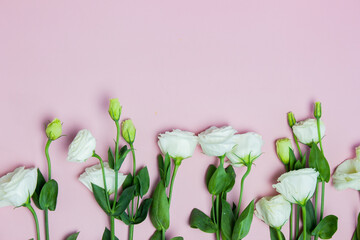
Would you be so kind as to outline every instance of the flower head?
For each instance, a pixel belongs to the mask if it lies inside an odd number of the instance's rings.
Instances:
[[[356,148],[356,158],[347,160],[340,164],[336,169],[333,175],[333,183],[335,188],[339,190],[350,188],[357,190],[360,190],[360,146]]]
[[[122,135],[125,141],[130,144],[134,142],[136,133],[136,129],[131,119],[128,119],[122,122]]]
[[[93,155],[96,145],[96,141],[94,137],[92,135],[89,130],[85,129],[79,131],[69,147],[68,156],[67,160],[73,162],[84,162]]]
[[[317,120],[315,119],[306,119],[308,120],[297,122],[292,128],[294,133],[297,138],[301,143],[306,144],[308,145],[312,143],[312,142],[317,143],[319,142],[319,139],[317,127]],[[321,120],[320,121],[320,132],[321,138],[323,138],[325,134],[325,126]]]
[[[116,98],[114,99],[110,99],[109,107],[108,111],[111,118],[115,121],[119,121],[122,109],[122,105],[121,107],[119,100]]]
[[[60,120],[56,118],[54,120],[47,125],[46,130],[46,134],[48,138],[48,139],[52,140],[52,141],[57,139],[61,136],[62,132],[62,125]]]

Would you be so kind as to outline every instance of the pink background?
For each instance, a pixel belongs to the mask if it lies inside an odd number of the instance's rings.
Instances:
[[[38,167],[46,174],[46,162],[43,151],[46,140],[44,129],[46,123],[56,117],[61,119],[65,136],[53,143],[50,149],[54,176],[60,187],[57,210],[50,214],[51,239],[58,240],[75,231],[80,231],[79,240],[100,239],[105,226],[109,226],[107,217],[97,205],[91,193],[77,179],[86,167],[98,163],[94,158],[83,164],[66,162],[68,146],[77,131],[84,128],[90,129],[97,140],[97,152],[104,157],[108,146],[113,143],[116,128],[107,113],[108,99],[118,97],[123,106],[123,118],[132,118],[138,130],[135,145],[139,167],[147,165],[150,171],[152,190],[158,178],[156,157],[159,152],[156,141],[159,133],[176,128],[192,131],[198,133],[212,125],[231,125],[240,132],[255,131],[262,135],[265,142],[263,152],[246,181],[243,206],[253,199],[276,193],[271,186],[284,169],[275,155],[274,142],[277,138],[291,136],[286,120],[286,113],[291,110],[299,120],[310,117],[314,100],[323,102],[323,119],[327,127],[324,149],[332,170],[342,161],[355,156],[354,147],[360,144],[359,82],[360,76],[360,2],[355,0],[339,1],[276,1],[211,1],[87,1],[83,0],[41,1],[0,0],[0,95],[1,123],[0,128],[1,176],[19,166]],[[213,239],[213,236],[188,227],[189,213],[195,207],[210,213],[210,197],[205,186],[204,177],[208,165],[218,162],[213,158],[203,155],[199,147],[192,158],[184,161],[176,179],[171,210],[171,224],[167,237],[180,235],[188,239]],[[358,193],[353,190],[337,191],[327,183],[325,215],[332,214],[339,216],[339,229],[332,239],[350,239],[354,229],[356,216],[360,210]],[[28,239],[36,235],[32,215],[24,208],[0,208],[0,239]],[[269,239],[268,227],[255,217],[247,239]],[[155,230],[148,219],[135,228],[135,239],[148,239]],[[238,175],[236,185],[229,196],[229,200],[238,201],[240,178],[245,169],[235,169]],[[116,230],[120,239],[127,239],[127,226],[117,221]],[[125,173],[129,172],[131,166],[129,158],[121,170]],[[43,214],[38,211],[43,233]],[[288,224],[282,230],[288,237]]]

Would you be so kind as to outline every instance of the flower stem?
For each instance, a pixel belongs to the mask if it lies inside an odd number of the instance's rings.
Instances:
[[[292,240],[293,238],[293,204],[291,204],[290,218],[289,229],[289,240]]]
[[[321,195],[322,194],[321,203],[320,218],[320,222],[323,218],[324,206],[325,190],[325,181],[322,181],[322,191]]]
[[[280,229],[276,229],[277,235],[279,240],[282,240],[282,237]],[[291,238],[290,237],[290,239],[291,239]]]
[[[162,229],[162,235],[161,233],[162,237],[162,240],[163,240],[167,239],[165,237],[165,229]]]
[[[93,157],[97,158],[99,161],[101,166],[102,172],[103,181],[105,192],[108,193],[106,181],[106,177],[104,168],[104,164],[102,159],[99,155],[94,152],[93,155]],[[107,201],[109,202],[108,198]]]
[[[300,160],[303,158],[302,152],[297,138],[295,134],[293,132],[293,137],[296,144],[299,152]]]
[[[115,228],[114,224],[115,226],[114,221],[114,217],[112,216],[110,216],[110,223],[111,227],[110,225],[111,236],[111,240],[115,240]]]
[[[318,187],[319,189],[318,185],[318,181],[316,184],[315,194],[314,198],[315,196],[315,201],[314,203],[315,207],[314,205],[315,213],[314,211],[315,217],[315,222],[318,223],[317,214],[318,210],[317,212],[318,204],[318,189],[319,191]]]
[[[136,167],[136,161],[135,152],[134,148],[133,143],[129,143],[131,149],[133,160],[133,184],[135,183]],[[133,239],[134,226],[135,225],[131,224],[129,226],[129,235],[128,239],[131,240]],[[130,217],[133,218],[135,214],[134,207],[134,197],[131,201],[131,212]],[[138,208],[138,204],[136,207],[136,212]],[[139,203],[139,198],[138,201],[137,203]]]
[[[53,140],[48,139],[48,140],[45,147],[45,155],[47,160],[48,168],[48,180],[51,180],[51,162],[49,152],[49,148],[52,141]],[[45,227],[45,232],[46,240],[48,240],[50,239],[49,232],[49,226],[48,209],[44,209]]]
[[[216,234],[217,240],[220,240],[220,231],[221,227],[220,220],[220,203],[219,199],[220,195],[216,195],[215,204],[216,202],[216,221],[218,226],[217,229]]]
[[[179,160],[175,159],[174,161],[175,165],[171,181],[170,185],[169,196],[169,207],[170,205],[172,196],[173,186],[177,172],[179,167],[181,163],[181,160]]]
[[[236,214],[236,218],[238,216],[240,212],[242,199],[243,193],[244,183],[245,179],[249,174],[251,170],[251,165],[250,163],[247,167],[247,169],[241,180],[240,192],[239,201]]]
[[[36,226],[37,238],[37,240],[40,240],[40,236],[39,225],[38,218],[36,213],[32,206],[31,206],[29,202],[28,201],[25,205],[30,211],[32,214],[33,215]]]
[[[129,239],[133,239],[134,226],[135,225],[131,224],[129,226]]]
[[[319,141],[320,147],[321,152],[324,154],[322,144],[321,134],[320,127],[320,118],[317,118],[317,128]]]
[[[303,222],[303,240],[306,240],[307,231],[306,226],[306,208],[305,206],[307,205],[303,205],[302,207],[301,205],[302,210]]]
[[[296,214],[295,229],[295,239],[297,239],[299,235],[299,226],[300,222],[299,224],[300,220],[300,207],[301,206],[297,205],[296,210]]]

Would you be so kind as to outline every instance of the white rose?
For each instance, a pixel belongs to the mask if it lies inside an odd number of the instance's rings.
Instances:
[[[247,132],[249,133],[240,134],[236,134],[233,138],[236,144],[231,151],[227,152],[226,155],[231,162],[233,166],[238,167],[245,165],[250,164],[258,157],[260,156],[262,152],[261,150],[263,143],[262,137],[258,134],[253,132]]]
[[[234,135],[237,132],[230,126],[226,126],[219,128],[213,126],[198,135],[199,139],[199,142],[204,153],[205,154],[209,156],[222,156],[233,148],[235,144]]]
[[[195,150],[196,146],[198,142],[198,137],[194,135],[194,133],[186,131],[175,129],[175,130],[161,134],[158,137],[158,144],[163,154],[169,153],[168,154],[174,159],[178,159],[176,158],[184,159],[188,158],[192,156]]]
[[[98,164],[85,169],[84,173],[80,175],[79,180],[92,192],[92,188],[91,183],[92,183],[102,188],[104,188],[104,184],[103,179],[101,166],[102,165]],[[114,170],[110,168],[108,163],[104,161],[104,170],[106,178],[106,182],[108,193],[111,194],[115,192],[115,175]],[[120,173],[118,175],[118,188],[120,188],[126,177],[127,176]]]
[[[18,167],[13,172],[9,173],[4,176],[0,178],[0,207],[9,206],[13,206],[18,207],[26,203],[27,199],[31,197],[36,189],[37,181],[37,168],[25,169],[25,167]]]
[[[310,144],[313,142],[317,143],[319,140],[317,126],[317,120],[315,119],[306,119],[308,120],[297,122],[292,128],[294,133],[299,141],[304,144]],[[321,138],[323,138],[325,134],[325,126],[321,120],[320,121],[320,132]]]
[[[96,141],[95,139],[89,131],[85,129],[79,131],[69,147],[68,156],[67,160],[73,162],[84,162],[89,158],[92,156],[96,146]]]
[[[283,195],[285,199],[292,203],[296,204],[305,205],[307,201],[312,197],[315,191],[317,182],[317,178],[319,174],[318,172],[311,168],[306,168],[292,171],[282,174],[277,180],[279,183],[273,185],[277,192]]]
[[[264,197],[259,200],[256,204],[255,215],[260,219],[270,226],[279,229],[284,225],[289,218],[290,217],[291,209],[291,204],[281,195],[276,195],[278,196],[268,197]]]
[[[340,164],[336,169],[333,175],[333,183],[335,188],[339,190],[343,190],[349,188],[355,189],[356,190],[360,190],[360,147],[357,147],[356,151],[357,155],[358,156],[354,159],[347,160]]]

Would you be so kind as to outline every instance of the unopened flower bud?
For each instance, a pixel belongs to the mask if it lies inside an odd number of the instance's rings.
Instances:
[[[295,125],[296,121],[296,120],[293,113],[292,112],[288,112],[287,116],[288,118],[288,123],[291,128]]]
[[[321,104],[320,102],[316,102],[314,106],[314,117],[318,119],[319,118],[321,117],[322,113]]]
[[[119,121],[121,113],[122,107],[118,99],[110,99],[109,110],[108,109],[109,114],[114,121]]]
[[[62,125],[60,120],[56,118],[54,120],[47,125],[46,130],[46,134],[48,138],[48,139],[52,140],[52,141],[57,139],[61,136],[62,132]]]
[[[130,144],[134,142],[136,133],[136,129],[131,119],[129,119],[122,122],[122,135],[125,141]]]
[[[289,162],[290,156],[289,158],[290,149],[292,149],[292,145],[290,139],[286,138],[281,138],[283,139],[278,139],[276,142],[276,151],[279,158],[285,165],[289,163]]]
[[[360,159],[360,146],[356,147],[356,158],[359,159]]]

